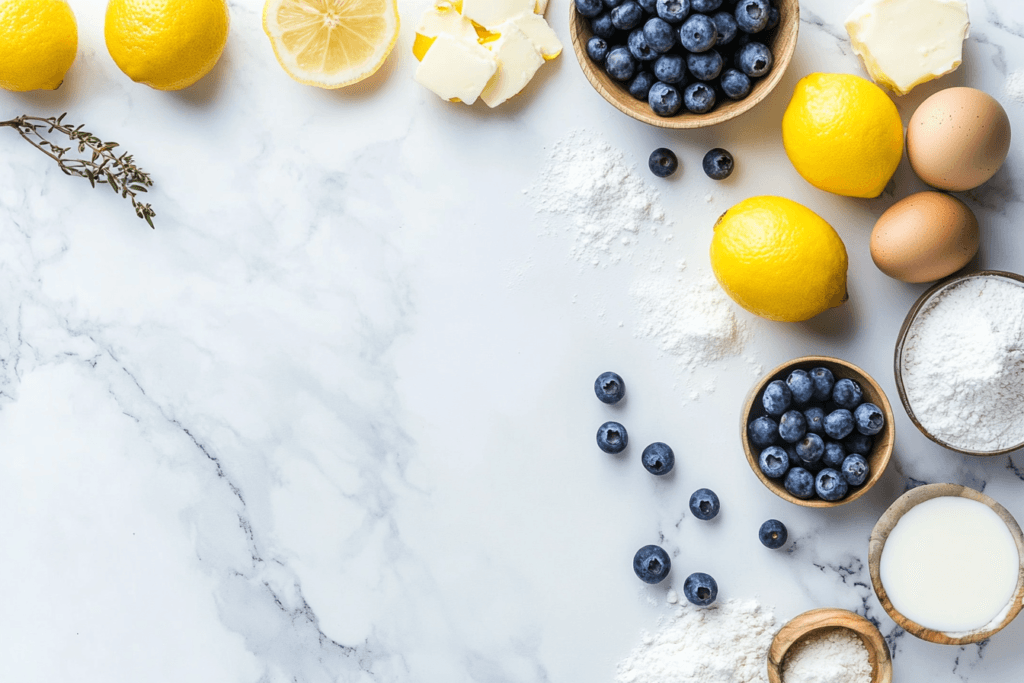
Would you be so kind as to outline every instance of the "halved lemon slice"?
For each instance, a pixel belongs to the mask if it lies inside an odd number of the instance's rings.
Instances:
[[[279,63],[292,78],[302,83],[328,89],[339,88],[365,79],[378,70],[392,50],[397,40],[399,29],[399,19],[396,0],[267,0],[264,8],[263,23]]]

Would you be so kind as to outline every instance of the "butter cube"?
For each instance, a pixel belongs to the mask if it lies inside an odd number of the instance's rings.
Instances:
[[[496,26],[512,18],[525,13],[534,11],[537,0],[463,0],[462,15],[484,27]]]
[[[497,40],[490,44],[490,50],[497,59],[498,69],[481,93],[481,98],[489,107],[494,108],[519,93],[533,77],[545,60],[541,53],[527,35],[510,21],[494,27],[494,31],[501,34]]]
[[[477,37],[476,32],[471,22],[460,14],[454,7],[447,3],[439,3],[424,13],[415,32],[420,35],[430,38],[435,38],[441,35],[446,35],[476,41]]]
[[[438,36],[418,66],[415,76],[415,80],[446,100],[458,99],[467,104],[475,102],[495,75],[499,67],[495,54],[477,42],[442,34]]]
[[[510,21],[527,36],[546,60],[555,59],[561,52],[563,47],[557,35],[543,17],[537,14],[530,12],[515,17]],[[501,33],[496,27],[493,31]]]

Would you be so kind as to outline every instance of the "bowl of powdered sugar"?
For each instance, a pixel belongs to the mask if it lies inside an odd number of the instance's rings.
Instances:
[[[1024,276],[1000,271],[984,271],[945,280],[925,292],[911,309],[900,331],[895,350],[895,376],[900,398],[911,420],[930,439],[949,449],[970,455],[988,456],[1005,454],[1024,447]]]

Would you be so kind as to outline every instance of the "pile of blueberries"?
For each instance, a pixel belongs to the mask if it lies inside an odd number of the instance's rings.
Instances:
[[[671,568],[671,559],[664,549],[656,545],[646,545],[636,552],[633,561],[633,568],[638,578],[649,584],[658,584],[667,577]],[[692,603],[699,606],[706,606],[715,602],[718,592],[718,585],[714,578],[707,573],[695,572],[686,578],[683,585],[684,596]],[[645,448],[641,456],[642,465],[654,475],[661,476],[670,472],[674,467],[675,459],[672,449],[665,443],[655,442]],[[620,423],[610,421],[602,424],[597,433],[597,444],[602,451],[613,454],[621,453],[628,444],[628,433]],[[694,492],[689,499],[689,509],[697,519],[708,521],[718,516],[721,507],[720,498],[709,488],[701,488]],[[625,396],[625,383],[616,372],[604,372],[595,380],[594,389],[599,400],[607,404],[617,404]],[[786,528],[780,521],[772,519],[765,522],[759,530],[759,538],[766,547],[774,549],[782,547],[789,536]]]
[[[589,19],[593,36],[586,45],[588,56],[613,79],[628,85],[629,94],[640,100],[646,100],[656,115],[674,116],[684,107],[692,113],[701,114],[711,111],[722,96],[736,101],[749,96],[755,80],[769,74],[774,64],[770,32],[779,25],[780,13],[773,0],[575,0],[576,12]]]
[[[861,386],[852,379],[835,380],[831,371],[821,366],[808,371],[796,369],[784,380],[775,380],[767,385],[762,395],[762,403],[765,414],[751,421],[747,429],[749,443],[760,452],[758,460],[760,469],[770,479],[782,479],[785,490],[799,499],[819,498],[831,502],[843,499],[853,489],[865,483],[871,473],[867,457],[873,448],[873,438],[884,428],[885,418],[878,406],[865,401]]]

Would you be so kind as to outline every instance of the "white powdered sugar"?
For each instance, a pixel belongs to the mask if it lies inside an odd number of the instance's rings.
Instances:
[[[869,654],[861,638],[849,629],[838,628],[814,634],[796,643],[788,652],[783,663],[783,683],[872,683],[872,668],[870,664]]]
[[[940,291],[919,313],[906,338],[902,355],[902,379],[908,400],[918,421],[934,436],[953,447],[975,451],[1000,450],[1024,443],[1024,286],[1003,278],[974,277]]]
[[[662,620],[656,633],[644,633],[640,644],[617,667],[615,683],[766,683],[766,655],[772,639],[775,621],[773,611],[754,600],[730,600],[707,608],[699,608],[687,603],[677,609],[673,615]]]
[[[668,225],[657,191],[647,185],[635,171],[635,167],[627,164],[622,153],[599,138],[585,131],[573,131],[553,145],[539,183],[526,191],[537,211],[562,216],[573,236],[572,257],[577,261],[595,266],[606,266],[630,258],[642,231],[657,232],[658,228]]]

